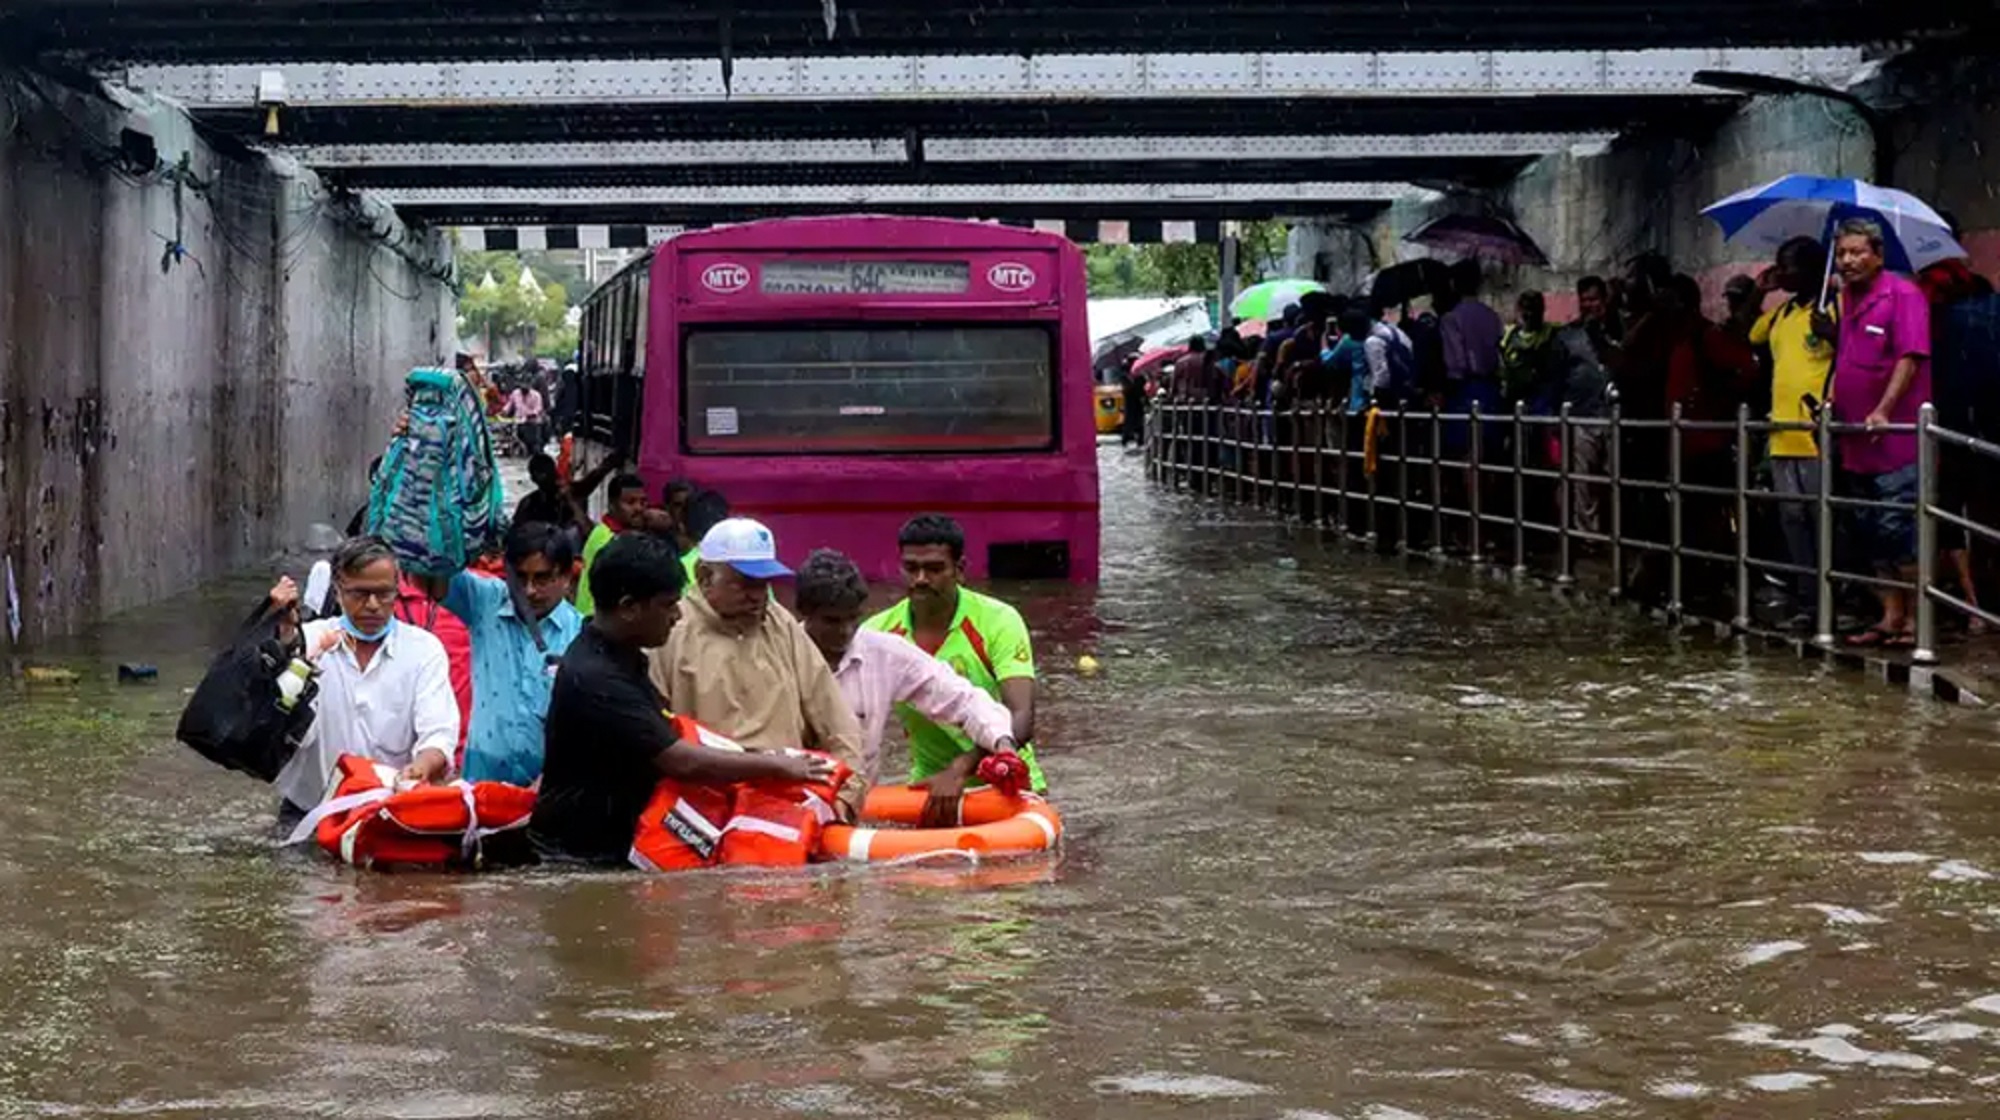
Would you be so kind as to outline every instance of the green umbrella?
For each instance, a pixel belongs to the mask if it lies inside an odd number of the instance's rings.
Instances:
[[[1326,286],[1316,281],[1299,279],[1277,279],[1256,284],[1242,292],[1232,304],[1230,309],[1233,316],[1250,321],[1266,321],[1280,318],[1287,307],[1295,306],[1306,293],[1327,291]]]

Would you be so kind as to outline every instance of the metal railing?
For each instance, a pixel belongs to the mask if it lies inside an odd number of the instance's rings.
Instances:
[[[1372,410],[1364,414],[1316,401],[1278,409],[1161,400],[1148,412],[1144,468],[1155,483],[1276,509],[1384,549],[1508,563],[1517,577],[1542,567],[1561,585],[1575,584],[1582,552],[1604,560],[1613,594],[1621,594],[1637,568],[1665,564],[1664,605],[1671,621],[1686,617],[1690,587],[1728,602],[1734,628],[1752,630],[1758,582],[1790,580],[1798,598],[1810,598],[1814,641],[1829,648],[1836,642],[1837,608],[1842,587],[1899,590],[1911,596],[1915,663],[1937,662],[1937,605],[2000,628],[2000,617],[1936,586],[1940,524],[2000,544],[2000,530],[1938,503],[1939,449],[1950,445],[1981,466],[2000,462],[2000,445],[1943,428],[1927,403],[1915,423],[1877,427],[1836,423],[1826,408],[1810,424],[1752,420],[1747,405],[1728,421],[1688,419],[1678,404],[1666,419],[1629,418],[1614,397],[1602,416],[1528,414],[1518,403],[1510,413]],[[1913,434],[1918,444],[1914,501],[1889,501],[1843,494],[1836,485],[1836,438],[1852,434]],[[1908,572],[1857,571],[1846,554],[1855,535],[1839,531],[1852,516],[1866,512],[1907,515],[1916,523],[1915,559]],[[1756,470],[1770,435],[1787,431],[1812,434],[1817,458],[1785,461],[1816,465],[1814,492],[1783,491]],[[1812,564],[1802,564],[1782,543],[1783,506],[1803,506],[1811,522]]]

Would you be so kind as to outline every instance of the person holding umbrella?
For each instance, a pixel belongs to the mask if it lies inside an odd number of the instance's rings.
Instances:
[[[1834,265],[1841,281],[1832,388],[1834,420],[1864,429],[1839,436],[1840,467],[1848,492],[1860,498],[1897,504],[1897,510],[1866,509],[1854,511],[1854,533],[1868,563],[1883,576],[1913,580],[1917,550],[1913,508],[1918,496],[1918,441],[1914,433],[1890,432],[1890,426],[1914,424],[1921,406],[1930,400],[1931,311],[1922,290],[1910,278],[1888,271],[1883,228],[1869,219],[1851,218],[1841,222],[1836,231]],[[1876,624],[1846,639],[1850,646],[1914,647],[1910,593],[1902,589],[1877,588],[1883,614]],[[1817,326],[1830,334],[1837,328],[1822,317]]]

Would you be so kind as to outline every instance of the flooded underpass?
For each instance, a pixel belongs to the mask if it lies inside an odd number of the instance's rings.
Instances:
[[[1035,625],[1044,677],[1043,753],[1070,830],[1060,859],[960,870],[834,871],[797,876],[526,873],[469,877],[361,875],[270,846],[270,792],[171,743],[173,720],[208,648],[248,606],[254,580],[144,613],[49,657],[84,670],[74,687],[13,683],[0,699],[0,1115],[456,1117],[631,1116],[1342,1117],[1978,1117],[1999,1101],[2000,745],[1990,715],[1927,703],[1785,658],[1764,659],[1533,594],[1324,546],[1268,519],[1150,490],[1133,460],[1106,449],[1104,582],[1098,590],[1008,589]],[[118,661],[159,663],[157,685],[113,684]]]

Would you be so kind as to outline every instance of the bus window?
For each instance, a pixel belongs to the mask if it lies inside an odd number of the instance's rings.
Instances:
[[[682,373],[686,448],[691,454],[804,454],[890,452],[1017,452],[1056,449],[1054,331],[1040,326],[927,323],[857,327],[699,326],[687,332]]]

